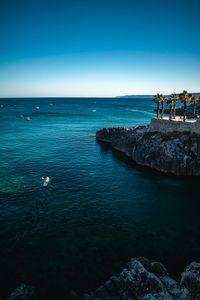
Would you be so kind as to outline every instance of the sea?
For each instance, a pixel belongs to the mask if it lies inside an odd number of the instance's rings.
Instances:
[[[95,289],[113,275],[118,275],[122,269],[126,267],[131,258],[143,256],[152,261],[162,262],[175,279],[180,280],[180,274],[190,262],[200,260],[200,191],[198,178],[182,178],[165,174],[137,165],[123,155],[111,149],[109,145],[97,143],[95,135],[97,130],[107,127],[129,127],[148,124],[155,114],[154,110],[155,106],[151,98],[140,98],[32,98],[0,99],[0,299],[6,299],[11,291],[22,283],[33,286],[40,300],[66,299],[72,289],[81,294]],[[41,177],[50,176],[50,184],[44,188]]]

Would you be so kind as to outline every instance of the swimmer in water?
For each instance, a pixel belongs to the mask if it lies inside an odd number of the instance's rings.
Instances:
[[[47,185],[49,183],[50,179],[49,177],[44,177],[46,178],[42,177],[43,182],[44,180],[44,185]]]

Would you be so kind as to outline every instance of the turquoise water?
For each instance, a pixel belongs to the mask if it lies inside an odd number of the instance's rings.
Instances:
[[[13,288],[23,282],[35,286],[40,299],[63,299],[72,288],[81,293],[97,287],[111,275],[118,274],[131,257],[142,256],[163,262],[174,277],[181,272],[190,261],[199,259],[200,247],[200,222],[199,179],[176,178],[142,167],[137,166],[121,155],[111,150],[109,146],[98,144],[95,139],[95,132],[103,127],[140,125],[149,123],[153,114],[154,105],[151,99],[53,99],[0,99],[0,212],[0,283],[1,299],[5,298]],[[47,189],[42,186],[41,176],[48,176],[52,179]],[[26,121],[26,117],[31,117],[31,122]]]

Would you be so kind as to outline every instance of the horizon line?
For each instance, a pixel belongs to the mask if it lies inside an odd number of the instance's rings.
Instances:
[[[156,93],[152,94],[128,94],[124,95],[110,96],[32,96],[34,97],[30,96],[0,96],[0,99],[9,99],[26,98],[33,98],[31,99],[40,98],[116,98],[123,97],[140,96],[154,96]],[[199,92],[190,92],[188,93],[195,94],[200,94],[200,90]],[[167,95],[171,95],[169,94],[164,94]],[[180,92],[181,93],[176,93],[178,94],[182,93]]]

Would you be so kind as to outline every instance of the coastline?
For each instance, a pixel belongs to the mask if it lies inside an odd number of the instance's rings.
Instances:
[[[172,131],[174,130],[168,131],[162,130],[160,132],[156,126],[154,131],[152,129],[154,125],[154,119],[152,119],[150,126],[143,126],[128,128],[124,127],[118,128],[107,128],[97,131],[96,138],[98,142],[106,142],[110,144],[112,148],[124,153],[139,165],[145,166],[155,170],[179,176],[200,176],[200,136],[197,132],[185,131]],[[167,126],[169,121],[166,120]],[[182,126],[185,126],[184,122]]]

